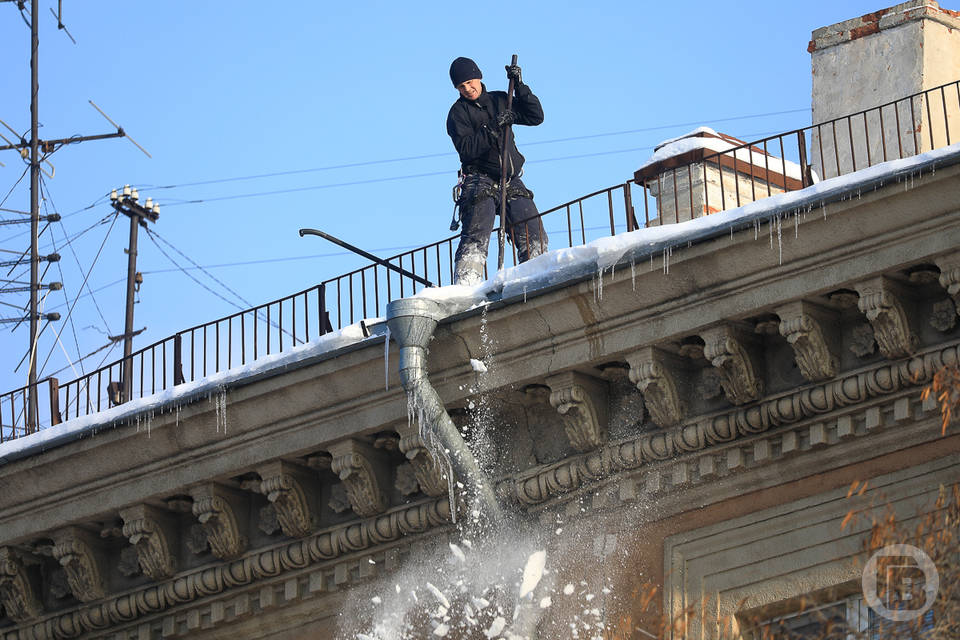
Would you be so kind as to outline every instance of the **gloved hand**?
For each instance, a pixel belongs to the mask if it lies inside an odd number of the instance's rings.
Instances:
[[[504,110],[498,114],[496,119],[497,125],[501,128],[511,125],[515,122],[515,113],[511,110]]]
[[[517,65],[505,65],[508,80],[514,80],[517,84],[522,84],[521,71],[521,67]]]

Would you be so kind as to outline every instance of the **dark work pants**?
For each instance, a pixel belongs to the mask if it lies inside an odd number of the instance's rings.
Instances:
[[[479,272],[481,281],[488,251],[491,234],[495,225],[499,206],[499,192],[496,181],[484,175],[469,175],[465,178],[459,201],[462,226],[460,241],[456,254],[456,275],[459,282],[467,272]],[[514,245],[520,263],[547,251],[547,237],[540,220],[536,206],[531,198],[517,195],[521,193],[529,194],[520,178],[513,178],[507,190],[508,196],[506,211],[507,237]]]

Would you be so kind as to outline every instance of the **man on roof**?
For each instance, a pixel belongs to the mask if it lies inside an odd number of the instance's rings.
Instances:
[[[500,199],[502,144],[507,137],[504,132],[512,124],[535,126],[540,124],[544,118],[540,101],[522,81],[520,66],[512,65],[506,66],[508,78],[515,80],[515,93],[511,108],[507,109],[507,93],[502,91],[488,92],[481,81],[482,73],[474,61],[460,56],[450,66],[450,79],[461,96],[451,107],[447,120],[447,130],[460,157],[461,165],[460,195],[457,201],[463,226],[455,261],[455,284],[475,285],[482,281],[490,237],[494,226]],[[525,187],[520,178],[524,161],[511,136],[508,147],[506,224],[507,236],[513,244],[521,263],[546,251],[547,241],[531,191]]]

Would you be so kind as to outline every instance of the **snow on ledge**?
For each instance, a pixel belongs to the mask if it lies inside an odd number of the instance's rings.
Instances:
[[[585,245],[551,251],[519,265],[502,270],[492,278],[474,287],[455,285],[425,289],[415,295],[440,302],[448,317],[494,302],[532,295],[541,290],[592,276],[609,268],[657,255],[673,247],[706,240],[784,213],[837,201],[858,190],[876,188],[885,182],[960,162],[960,142],[946,147],[908,158],[887,162],[847,175],[829,179],[801,190],[783,193],[728,210],[684,222],[646,228],[593,241]],[[231,385],[280,371],[296,363],[370,340],[380,340],[386,332],[382,317],[364,321],[372,334],[366,338],[359,322],[282,353],[265,357],[250,363],[94,414],[83,416],[0,445],[0,465],[90,435],[124,421],[129,422],[155,411],[166,410],[218,392]]]
[[[78,417],[13,440],[0,443],[0,465],[59,445],[113,427],[122,422],[139,421],[155,412],[167,411],[221,391],[227,387],[240,381],[248,381],[259,376],[280,371],[302,361],[368,340],[381,338],[385,331],[382,318],[364,320],[371,334],[366,338],[359,322],[283,352],[263,357],[245,365],[213,374],[201,379],[183,383],[149,396],[130,401],[103,411]],[[144,431],[148,427],[144,421]],[[376,322],[381,326],[373,327]]]

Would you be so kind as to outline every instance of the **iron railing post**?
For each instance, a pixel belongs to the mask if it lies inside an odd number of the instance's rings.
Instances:
[[[803,188],[810,186],[812,181],[809,175],[809,168],[807,163],[806,146],[806,141],[804,132],[801,128],[797,133],[798,142],[799,160],[801,171],[801,184]],[[786,174],[784,177],[784,183],[786,187]]]
[[[50,418],[50,425],[52,426],[60,424],[61,420],[59,404],[59,389],[58,378],[52,377],[48,379],[49,390]]]
[[[185,381],[182,364],[182,337],[179,333],[174,336],[174,365],[174,371],[173,375],[174,381],[174,385],[178,385],[184,383]]]

